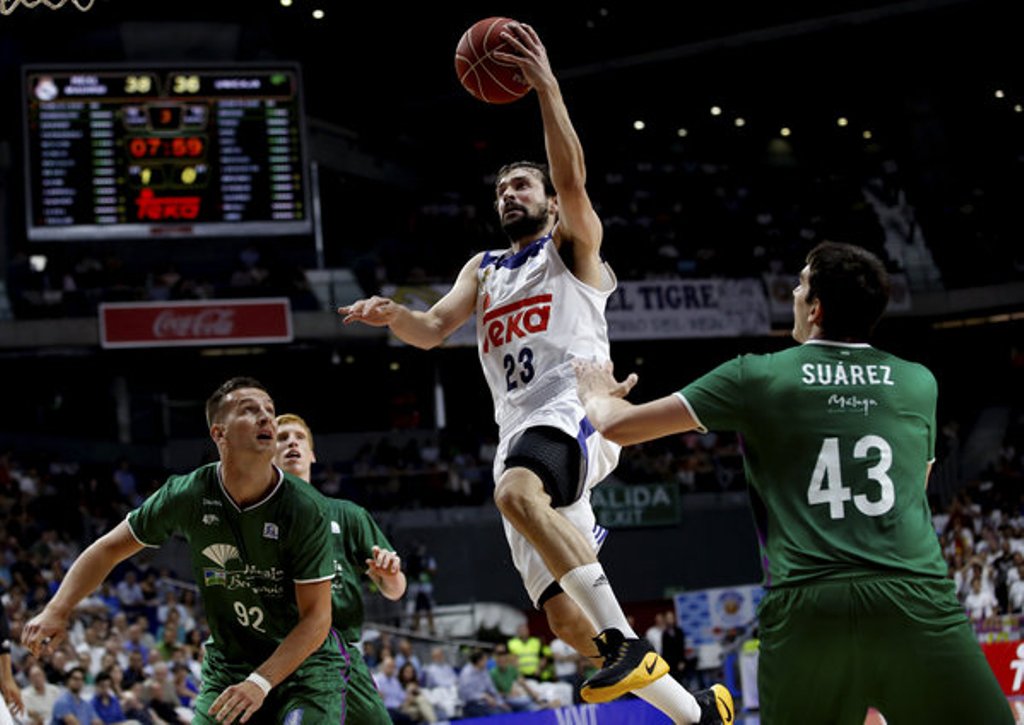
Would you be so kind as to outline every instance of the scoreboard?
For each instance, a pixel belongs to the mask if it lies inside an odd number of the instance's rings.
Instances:
[[[155,236],[241,236],[306,234],[312,232],[299,66],[286,64],[273,66],[191,67],[52,67],[25,66],[23,78],[26,177],[27,233],[29,240],[140,238]]]

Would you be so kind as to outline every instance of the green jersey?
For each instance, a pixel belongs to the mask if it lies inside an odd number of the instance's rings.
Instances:
[[[345,642],[352,643],[360,640],[364,612],[361,579],[367,568],[365,559],[372,558],[372,547],[376,545],[384,549],[393,550],[390,543],[366,510],[351,501],[327,498],[325,513],[329,521],[334,561],[334,577],[332,584],[333,625],[340,633]]]
[[[212,660],[256,668],[268,658],[299,621],[294,585],[319,582],[331,579],[334,570],[328,538],[330,529],[316,493],[304,482],[278,470],[279,482],[263,500],[240,509],[222,486],[219,463],[213,463],[182,476],[173,476],[126,519],[136,540],[147,546],[158,546],[177,532],[189,541],[191,563],[212,634],[207,646],[213,655]],[[329,637],[310,660],[341,661]]]
[[[928,369],[866,345],[815,341],[776,354],[743,356],[721,365],[679,392],[703,429],[733,430],[741,434],[747,475],[766,559],[766,585],[780,586],[820,579],[850,577],[890,572],[944,577],[946,572],[926,499],[926,469],[934,457],[937,384]]]

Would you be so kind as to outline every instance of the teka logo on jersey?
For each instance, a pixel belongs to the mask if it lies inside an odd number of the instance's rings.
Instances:
[[[550,319],[552,294],[545,294],[527,298],[498,307],[485,313],[483,317],[484,346],[482,352],[487,353],[492,347],[499,348],[505,344],[528,335],[547,331]]]

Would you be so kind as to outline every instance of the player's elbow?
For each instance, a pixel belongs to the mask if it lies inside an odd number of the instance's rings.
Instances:
[[[318,644],[324,641],[331,633],[331,600],[329,596],[325,605],[320,602],[308,607],[300,607],[299,620],[299,626],[308,637],[309,641],[313,641]]]
[[[601,416],[596,416],[590,419],[595,428],[601,435],[605,439],[623,446],[640,442],[645,439],[640,433],[637,423],[630,414],[630,410],[623,411],[613,411]]]
[[[432,350],[442,345],[446,338],[446,336],[441,330],[431,330],[429,336],[416,346],[424,350]]]
[[[302,618],[303,622],[309,633],[310,640],[321,643],[329,636],[332,623],[332,614],[330,606],[324,607],[318,606],[307,611]]]
[[[449,333],[444,319],[432,309],[419,318],[420,323],[415,335],[406,341],[421,350],[430,350],[440,346],[444,341]]]
[[[559,196],[577,194],[585,194],[587,175],[586,161],[581,146],[575,145],[567,156],[561,159],[561,163],[553,164],[551,170],[551,176],[552,182]]]

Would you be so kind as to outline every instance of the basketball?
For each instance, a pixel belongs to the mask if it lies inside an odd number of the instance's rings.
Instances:
[[[512,20],[504,17],[491,17],[475,22],[462,36],[457,46],[455,57],[455,66],[457,77],[466,90],[475,97],[485,102],[497,104],[512,102],[526,94],[531,88],[516,64],[499,62],[492,55],[493,51],[512,52],[513,48],[501,38],[501,33]]]

